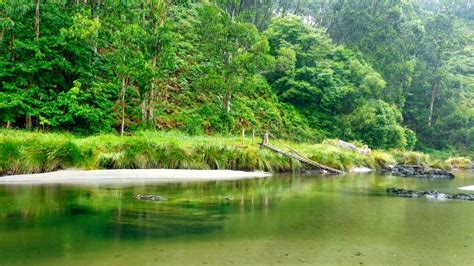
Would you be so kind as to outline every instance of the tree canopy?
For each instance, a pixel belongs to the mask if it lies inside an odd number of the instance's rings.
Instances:
[[[276,136],[298,140],[321,140],[325,138],[340,138],[365,142],[370,146],[384,148],[454,149],[466,153],[474,153],[474,30],[473,4],[468,0],[445,1],[425,0],[367,1],[345,0],[272,0],[180,1],[146,0],[110,1],[37,1],[0,1],[0,123],[6,127],[64,130],[87,134],[113,131],[123,134],[141,129],[180,130],[192,134],[233,134],[242,129],[269,130]]]

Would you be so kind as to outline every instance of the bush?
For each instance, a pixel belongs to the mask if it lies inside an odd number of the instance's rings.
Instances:
[[[380,100],[372,100],[363,104],[354,110],[351,114],[346,117],[348,131],[345,136],[349,139],[359,140],[367,144],[373,148],[380,148],[389,149],[391,148],[412,149],[416,141],[416,137],[413,131],[404,128],[400,125],[402,122],[402,116],[399,110],[394,106]]]
[[[392,155],[393,155],[398,164],[409,165],[420,165],[426,167],[427,167],[431,165],[431,159],[429,155],[418,152],[408,151],[392,151]]]
[[[456,169],[470,169],[473,167],[473,163],[469,158],[461,157],[456,157],[454,158],[450,158],[445,162],[448,164],[453,168]]]

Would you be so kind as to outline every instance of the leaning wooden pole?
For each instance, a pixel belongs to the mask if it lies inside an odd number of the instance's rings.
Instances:
[[[308,158],[306,158],[296,154],[286,152],[279,149],[267,143],[262,143],[261,146],[262,147],[266,148],[276,153],[278,153],[282,155],[299,161],[307,165],[322,169],[332,174],[343,174],[344,172],[321,164],[314,161]]]

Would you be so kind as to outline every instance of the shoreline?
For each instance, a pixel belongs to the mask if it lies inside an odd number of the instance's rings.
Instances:
[[[460,190],[469,191],[474,191],[474,185],[468,185],[470,186],[465,186],[457,188]]]
[[[214,181],[227,180],[225,181],[269,177],[272,175],[266,172],[252,172],[228,170],[199,170],[177,169],[107,169],[105,170],[63,170],[45,173],[14,175],[0,177],[0,185],[14,185],[37,184],[108,184],[139,183],[143,182],[150,183],[167,183],[171,182],[175,183],[193,181]]]

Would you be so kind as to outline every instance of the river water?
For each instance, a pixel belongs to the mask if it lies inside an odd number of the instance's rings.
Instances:
[[[121,265],[192,264],[196,265],[217,264],[322,264],[367,265],[393,264],[422,265],[444,264],[474,265],[474,202],[450,200],[442,201],[393,197],[383,191],[389,187],[459,193],[458,186],[474,185],[474,173],[457,171],[455,180],[433,180],[387,176],[375,174],[352,174],[343,176],[281,175],[260,179],[236,181],[196,182],[176,184],[163,184],[37,185],[0,185],[0,265],[25,264],[46,265]],[[144,202],[133,199],[135,194],[154,194],[164,196],[169,200],[158,202]]]

